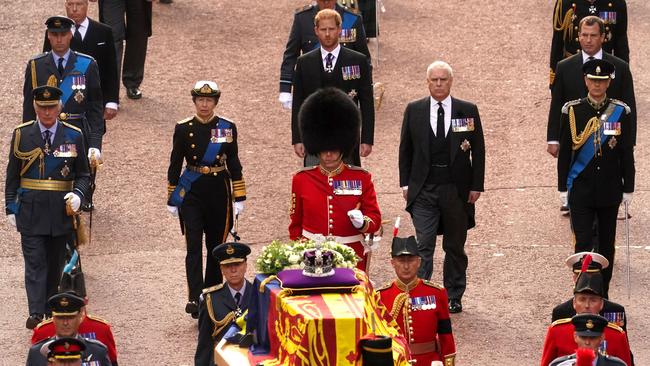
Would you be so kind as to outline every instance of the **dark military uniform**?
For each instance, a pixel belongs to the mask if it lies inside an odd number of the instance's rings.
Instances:
[[[238,304],[232,293],[228,283],[216,285],[203,290],[199,307],[199,329],[198,342],[195,357],[195,366],[214,366],[214,347],[221,339],[232,324],[247,311],[253,289],[252,283],[245,279],[244,288],[239,290],[241,298]],[[212,253],[216,260],[223,265],[243,262],[250,253],[250,249],[247,245],[239,243],[224,243],[215,248]]]
[[[550,60],[551,77],[550,84],[553,84],[553,78],[557,63],[563,59],[576,53],[580,48],[578,37],[580,20],[591,15],[600,17],[605,23],[605,40],[603,44],[604,51],[613,54],[629,63],[629,50],[627,34],[627,9],[625,0],[556,0],[553,22],[553,35],[551,47]]]
[[[319,10],[318,5],[309,5],[296,12],[283,57],[280,73],[280,92],[291,93],[294,71],[298,57],[319,47],[319,41],[314,32],[314,19]],[[360,16],[349,11],[337,4],[335,10],[341,15],[342,21],[342,29],[339,41],[341,45],[364,54],[367,58],[368,63],[370,63],[370,53],[367,45],[367,41],[362,20]]]
[[[607,298],[614,260],[614,246],[618,208],[621,202],[623,192],[630,193],[634,191],[635,170],[631,129],[628,123],[629,106],[617,100],[608,99],[601,105],[595,105],[588,97],[565,104],[562,111],[560,146],[558,161],[558,190],[564,192],[568,190],[569,194],[568,200],[571,211],[571,221],[575,236],[575,252],[595,250],[609,260],[610,266],[602,271],[605,282],[604,293]],[[598,247],[593,249],[593,226],[594,218],[598,218]],[[612,130],[606,130],[606,123],[602,123],[602,118],[608,118],[610,125],[619,126]],[[584,131],[589,123],[595,131]],[[574,142],[580,139],[582,133],[581,145]]]
[[[87,55],[70,50],[69,56],[62,75],[58,71],[52,52],[46,52],[33,58],[28,62],[25,73],[23,111],[23,121],[29,121],[35,119],[35,114],[33,106],[32,90],[37,86],[44,85],[53,85],[59,87],[63,92],[62,100],[63,104],[63,111],[66,115],[65,121],[82,130],[87,142],[87,148],[92,147],[101,149],[102,139],[105,129],[103,118],[103,104],[98,67],[94,59]],[[78,150],[82,153],[86,154],[86,150]]]
[[[626,363],[619,358],[611,356],[606,355],[598,354],[596,366],[627,366]],[[551,362],[548,366],[569,366],[576,365],[576,354],[572,354],[570,355],[558,358]]]
[[[55,121],[56,133],[47,144],[40,130],[40,123],[35,121],[20,124],[14,131],[10,148],[5,186],[6,215],[15,214],[17,230],[21,233],[22,250],[25,261],[25,284],[30,315],[41,315],[47,313],[46,302],[47,298],[56,292],[64,261],[65,246],[73,230],[73,223],[76,219],[66,214],[66,202],[63,196],[72,191],[82,199],[89,189],[89,169],[82,134],[78,128],[60,121]]]
[[[85,345],[85,349],[82,353],[82,366],[113,366],[108,357],[106,347],[99,341],[92,339],[84,338],[78,335],[76,339],[77,339]],[[58,339],[54,337],[40,342],[30,347],[26,363],[27,366],[47,366],[48,364],[47,358],[41,353],[41,349],[48,346],[48,344]]]
[[[202,288],[213,286],[222,282],[222,277],[218,265],[210,254],[207,257],[204,282],[202,267],[202,245],[204,232],[207,251],[209,254],[217,245],[224,242],[233,224],[232,202],[246,200],[245,185],[242,174],[242,166],[238,156],[237,129],[234,123],[216,115],[206,122],[195,116],[182,120],[176,125],[173,140],[173,145],[168,172],[169,205],[179,207],[182,229],[187,243],[186,270],[189,292],[189,301],[198,303]],[[181,176],[183,161],[187,164],[186,169]]]

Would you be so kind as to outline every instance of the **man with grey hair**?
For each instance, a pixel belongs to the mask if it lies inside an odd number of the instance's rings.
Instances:
[[[478,108],[475,104],[451,97],[450,92],[453,80],[453,71],[445,61],[435,61],[427,68],[427,80],[430,96],[409,103],[404,113],[399,152],[399,167],[400,183],[406,203],[406,209],[411,215],[416,231],[419,255],[423,258],[417,276],[427,280],[431,279],[436,236],[442,233],[445,256],[443,269],[444,285],[448,292],[450,313],[462,312],[461,300],[466,286],[466,272],[468,261],[464,248],[468,229],[474,227],[474,205],[483,190],[485,159],[484,141]]]

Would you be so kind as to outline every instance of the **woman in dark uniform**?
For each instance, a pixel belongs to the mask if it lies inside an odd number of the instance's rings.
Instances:
[[[241,164],[238,157],[237,130],[234,123],[216,115],[214,111],[220,96],[220,90],[214,81],[199,81],[191,91],[192,99],[196,108],[196,114],[178,122],[175,129],[168,173],[168,210],[175,216],[180,216],[181,228],[186,240],[187,253],[185,262],[188,288],[188,302],[184,311],[198,318],[198,300],[203,288],[222,283],[222,276],[218,265],[210,254],[213,248],[226,241],[227,236],[233,224],[233,217],[242,213],[246,196]],[[204,232],[207,257],[204,281],[202,267],[202,246]],[[181,172],[184,159],[186,163],[185,171]]]

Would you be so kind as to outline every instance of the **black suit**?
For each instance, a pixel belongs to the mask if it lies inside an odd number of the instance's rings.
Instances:
[[[467,203],[470,191],[484,191],[485,149],[480,117],[476,105],[451,97],[451,112],[452,126],[455,120],[473,118],[473,131],[453,132],[451,125],[447,133],[449,162],[446,172],[450,178],[443,184],[432,184],[438,168],[432,167],[430,147],[434,138],[430,121],[431,96],[409,103],[405,111],[401,134],[399,152],[399,164],[400,186],[408,186],[406,210],[411,214],[419,241],[418,245],[423,259],[418,275],[422,278],[429,279],[432,272],[432,258],[435,245],[436,234],[443,234],[443,247],[445,251],[444,284],[450,299],[460,300],[465,288],[465,273],[467,265],[467,257],[464,252],[466,231],[474,226],[474,204]]]
[[[581,52],[558,63],[556,72],[555,81],[552,86],[551,95],[551,102],[548,119],[547,130],[547,141],[559,141],[560,133],[560,122],[562,106],[567,102],[586,97],[587,91],[582,70],[583,62],[583,57]],[[607,91],[608,97],[615,98],[625,102],[630,107],[632,112],[629,117],[632,128],[632,141],[636,144],[636,106],[633,80],[629,66],[626,62],[616,57],[603,52],[603,59],[613,64],[616,68],[615,77],[612,81]]]
[[[199,306],[199,329],[198,342],[195,357],[195,366],[214,366],[214,348],[217,342],[220,341],[230,326],[238,316],[242,315],[248,308],[252,292],[254,289],[252,284],[247,280],[244,294],[238,307],[227,284],[220,285],[203,290],[202,300]],[[233,317],[232,321],[217,329],[216,323],[227,317]],[[216,335],[212,336],[215,331]]]
[[[327,73],[324,68],[322,59],[321,48],[316,49],[305,54],[298,58],[294,78],[292,113],[291,125],[292,129],[292,144],[301,143],[302,139],[299,127],[298,115],[300,108],[307,97],[319,89],[325,87],[336,87],[351,96],[360,107],[361,113],[361,143],[373,145],[375,120],[374,111],[374,102],[372,84],[372,73],[364,54],[340,46],[340,52],[335,62],[332,73]],[[359,71],[359,75],[344,81],[344,72],[347,67],[356,67]],[[357,152],[351,158],[352,165],[361,165]]]
[[[119,82],[115,50],[112,31],[109,26],[88,18],[89,22],[88,27],[81,43],[76,38],[72,38],[70,46],[72,50],[92,56],[97,63],[99,71],[103,101],[105,104],[110,102],[119,104]],[[51,47],[46,33],[43,48],[44,52],[50,51]]]
[[[107,366],[112,366],[107,354],[107,349],[105,345],[99,341],[92,339],[84,338],[80,336],[76,336],[86,345],[86,350],[82,352],[82,366],[88,365]],[[27,366],[44,366],[48,365],[47,359],[40,351],[43,346],[47,347],[48,343],[56,339],[55,337],[52,337],[35,344],[30,347],[26,363]]]
[[[291,92],[293,75],[297,60],[299,56],[315,49],[319,47],[319,41],[314,32],[314,19],[319,10],[318,5],[309,5],[296,12],[294,18],[289,36],[283,56],[280,74],[280,92]],[[343,46],[362,53],[367,56],[367,62],[371,63],[371,58],[367,43],[366,35],[361,17],[336,4],[335,10],[339,13],[346,24],[342,26],[342,33],[347,33],[350,35],[345,39],[339,39]],[[349,27],[346,23],[350,23]]]
[[[629,121],[629,108],[620,102],[607,102],[598,108],[594,107],[585,98],[580,100],[567,103],[562,110],[560,141],[560,149],[558,159],[558,191],[568,193],[568,200],[571,213],[571,222],[575,237],[575,252],[581,252],[594,250],[608,259],[611,265],[603,270],[604,288],[604,297],[607,298],[614,262],[614,248],[618,207],[621,202],[623,193],[630,193],[634,191],[635,171],[631,125]],[[575,134],[580,135],[591,118],[599,119],[609,112],[609,108],[615,104],[624,109],[618,120],[620,124],[620,135],[612,136],[604,135],[601,146],[595,153],[589,151],[586,155],[591,158],[580,173],[570,175],[570,171],[581,152],[588,148],[593,149],[593,141],[585,141],[591,134],[584,137],[585,143],[574,150],[573,143],[573,133],[570,126],[571,114],[575,115]],[[593,227],[594,218],[598,220],[598,243],[596,249],[592,240],[594,232]],[[571,175],[576,175],[569,190],[567,179]],[[597,136],[601,134],[602,126],[598,131]]]

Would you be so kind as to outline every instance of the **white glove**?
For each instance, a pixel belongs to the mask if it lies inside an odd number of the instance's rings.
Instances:
[[[89,148],[88,151],[88,156],[89,162],[91,159],[91,155],[92,157],[94,152],[94,159],[98,161],[101,159],[101,153],[99,149],[95,148]]]
[[[171,214],[174,218],[178,217],[178,207],[169,205],[167,205],[167,209]]]
[[[352,224],[355,228],[360,229],[363,227],[364,223],[364,219],[363,215],[361,211],[357,209],[355,209],[347,212],[349,218]]]
[[[235,216],[237,216],[243,213],[244,209],[244,201],[238,201],[234,202],[234,212]]]
[[[566,191],[564,192],[560,192],[560,200],[563,206],[568,206],[568,192]]]
[[[79,196],[73,192],[69,192],[64,196],[64,200],[69,201],[71,205],[71,207],[76,213],[79,209],[81,204],[81,200]]]
[[[627,203],[628,205],[631,204],[633,196],[633,193],[623,193],[622,202],[623,204]]]
[[[278,100],[279,100],[283,107],[283,108],[291,110],[292,108],[292,94],[287,92],[280,92]]]
[[[7,220],[11,226],[16,227],[16,221],[15,214],[10,214],[8,215],[7,216]]]

